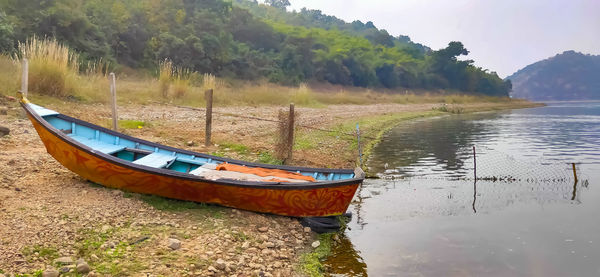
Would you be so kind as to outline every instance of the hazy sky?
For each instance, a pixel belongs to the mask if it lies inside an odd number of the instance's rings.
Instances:
[[[468,58],[475,60],[476,65],[498,72],[499,76],[504,77],[529,64],[567,50],[574,50],[588,54],[600,54],[600,0],[395,0],[289,0],[292,4],[291,9],[299,10],[303,7],[322,10],[325,14],[333,15],[346,21],[360,20],[364,22],[371,21],[379,28],[386,29],[392,36],[407,35],[413,40],[435,49],[446,47],[449,41],[460,40],[470,52]]]

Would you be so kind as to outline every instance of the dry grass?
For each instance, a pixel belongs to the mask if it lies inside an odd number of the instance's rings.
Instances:
[[[182,68],[175,68],[173,80],[173,93],[175,98],[181,98],[185,96],[190,89],[190,76],[191,74],[189,70]]]
[[[222,82],[219,83],[219,87],[217,87],[217,80],[215,76],[209,73],[205,73],[202,78],[202,84],[201,88],[204,90],[210,89],[214,89],[221,88],[222,86]]]
[[[78,61],[78,56],[66,46],[58,42],[54,39],[39,39],[34,37],[18,45],[18,50],[22,58],[27,58],[29,62],[29,90],[36,93],[54,96],[62,96],[73,95],[75,79],[77,78],[79,66]]]
[[[169,93],[171,82],[173,75],[173,65],[171,61],[167,59],[165,59],[165,60],[159,63],[159,79],[158,77],[159,85],[159,92],[163,99],[167,99],[169,95]]]
[[[54,39],[41,39],[34,37],[18,45],[18,57],[27,59],[29,64],[28,91],[29,96],[44,95],[62,98],[66,97],[82,101],[93,102],[105,102],[108,98],[105,92],[108,87],[106,76],[108,69],[108,64],[101,60],[93,62],[89,62],[85,68],[85,73],[80,74],[79,67],[79,57],[77,53]],[[18,58],[10,58],[3,55],[0,59],[0,66],[2,70],[0,74],[0,80],[4,80],[1,90],[3,94],[12,95],[19,89],[21,80],[21,65],[22,61]]]
[[[159,76],[158,78],[160,95],[161,95],[163,99],[167,99],[171,96],[177,99],[183,98],[191,89],[191,80],[193,73],[189,70],[185,68],[173,65],[172,61],[166,59],[159,63]]]
[[[0,94],[7,95],[14,95],[20,88],[20,80],[21,68],[20,64],[16,61],[5,55],[0,55]]]
[[[381,92],[368,89],[361,89],[329,91],[321,89],[315,89],[305,84],[295,87],[288,87],[266,82],[258,83],[245,82],[234,87],[211,75],[201,76],[199,81],[194,81],[195,74],[179,70],[171,71],[169,79],[165,77],[169,75],[164,73],[157,78],[145,77],[126,77],[120,78],[117,72],[117,89],[118,101],[122,103],[135,103],[146,104],[156,102],[200,107],[205,105],[204,90],[214,88],[214,105],[219,106],[286,106],[293,102],[298,106],[320,108],[330,105],[347,104],[367,105],[381,103],[414,104],[432,103],[463,104],[482,102],[505,102],[516,101],[511,99],[473,95],[448,94],[419,92],[407,93]],[[106,103],[109,98],[109,90],[108,81],[102,73],[76,75],[67,79],[71,90],[67,94],[80,101],[94,103]],[[0,80],[5,85],[0,88],[0,92],[13,95],[19,86],[20,72],[20,64],[6,57],[0,57]],[[30,95],[35,95],[40,91],[32,89],[33,80],[30,74]],[[54,96],[60,96],[64,94],[50,94]]]
[[[292,101],[296,104],[302,106],[312,106],[314,107],[322,105],[315,96],[315,93],[304,83],[301,83],[292,97]]]
[[[102,59],[101,57],[99,60],[93,61],[88,61],[88,62],[85,68],[85,74],[88,76],[96,77],[100,76],[104,77],[108,76],[110,64]]]

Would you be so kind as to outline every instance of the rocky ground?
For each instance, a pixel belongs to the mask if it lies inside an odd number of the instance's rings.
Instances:
[[[21,117],[18,110],[12,108],[7,115],[0,115],[0,125],[10,128],[10,135],[0,138],[0,222],[0,269],[5,273],[24,274],[52,268],[61,273],[70,272],[74,274],[79,268],[85,273],[86,267],[75,262],[82,258],[92,271],[92,275],[175,276],[272,276],[284,276],[297,275],[298,254],[304,253],[316,239],[314,234],[302,227],[297,220],[285,217],[271,216],[215,206],[194,204],[126,193],[101,187],[87,182],[64,168],[50,156],[46,152],[29,121]]]
[[[16,102],[7,98],[0,100],[0,125],[8,128],[11,134],[0,137],[0,274],[32,274],[44,272],[44,276],[78,276],[82,274],[93,276],[286,276],[303,275],[298,265],[302,254],[311,250],[317,238],[316,234],[302,227],[297,220],[285,217],[267,215],[216,206],[177,201],[108,189],[88,182],[64,168],[47,153],[29,121],[24,116]],[[274,123],[233,117],[224,114],[232,113],[264,118],[276,119],[278,107],[229,107],[216,109],[213,135],[216,146],[202,147],[204,119],[202,111],[156,104],[142,107],[131,105],[121,109],[120,115],[122,119],[142,120],[148,124],[141,128],[128,129],[123,132],[153,141],[196,151],[218,153],[228,156],[254,159],[270,149],[276,129]],[[349,105],[331,106],[327,108],[299,108],[300,124],[324,128],[336,123],[360,117],[409,111],[415,112],[431,110],[434,104],[405,105],[384,104],[367,106]],[[341,160],[332,154],[340,149],[335,145],[317,145],[310,149],[294,153],[294,164],[318,166],[352,166],[352,159]],[[110,112],[106,106],[50,103],[49,107],[69,115],[98,124],[108,125]],[[494,107],[491,103],[466,105],[471,108]],[[221,146],[233,143],[247,147],[241,150]]]

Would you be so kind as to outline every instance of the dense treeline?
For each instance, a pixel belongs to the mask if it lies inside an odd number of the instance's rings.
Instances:
[[[167,58],[179,66],[203,73],[212,73],[218,76],[245,79],[267,79],[273,82],[292,85],[311,80],[324,81],[336,84],[366,87],[409,88],[431,88],[452,89],[506,97],[511,88],[510,81],[503,81],[497,75],[473,66],[472,61],[456,59],[469,53],[460,42],[451,42],[447,48],[436,51],[410,41],[408,37],[392,37],[384,30],[379,30],[370,21],[364,24],[359,21],[348,23],[331,16],[324,15],[319,11],[303,9],[299,12],[286,12],[287,0],[269,0],[269,6],[246,0],[237,0],[233,3],[221,0],[71,0],[29,1],[5,0],[0,3],[0,51],[13,53],[17,43],[34,35],[54,37],[80,52],[83,60],[100,58],[135,68],[154,68],[158,62]]]

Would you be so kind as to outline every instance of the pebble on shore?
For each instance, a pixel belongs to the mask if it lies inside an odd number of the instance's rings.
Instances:
[[[85,261],[84,259],[80,259],[76,261],[76,271],[79,273],[85,274],[90,272],[91,270],[90,266]]]
[[[90,272],[91,270],[90,266],[86,263],[85,262],[78,264],[76,267],[77,272],[80,273],[84,274]]]
[[[10,129],[6,127],[0,126],[0,137],[2,137],[10,134]]]
[[[169,238],[168,241],[167,245],[170,249],[175,250],[177,250],[181,248],[181,241],[177,239],[173,238]]]
[[[263,233],[268,231],[268,227],[264,226],[261,227],[260,228],[259,226],[258,231],[263,232]]]
[[[59,276],[59,272],[55,269],[51,268],[50,269],[46,269],[42,274],[42,277],[57,277]]]
[[[72,258],[70,257],[61,257],[54,260],[54,263],[61,265],[66,265],[73,264],[74,262]]]
[[[315,241],[310,245],[314,248],[316,248],[320,246],[320,241],[316,240],[318,241]]]

